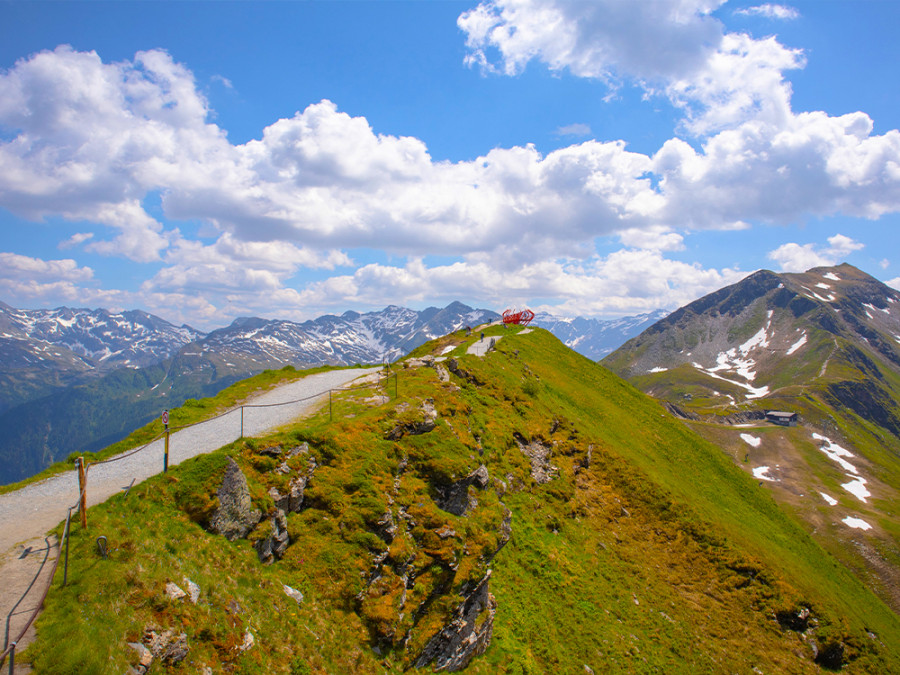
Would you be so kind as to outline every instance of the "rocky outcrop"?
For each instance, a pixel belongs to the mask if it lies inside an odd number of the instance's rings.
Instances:
[[[421,409],[422,417],[418,420],[408,421],[398,424],[390,431],[385,435],[386,439],[395,441],[399,440],[406,435],[420,435],[432,431],[436,428],[437,412],[435,408],[433,399],[427,399],[422,402]]]
[[[514,439],[520,450],[529,460],[531,465],[531,477],[539,484],[546,484],[558,475],[559,469],[550,463],[550,458],[552,447],[537,439],[529,441],[524,438],[521,434],[515,433]]]
[[[285,512],[278,508],[275,513],[271,518],[269,522],[271,528],[271,532],[265,536],[256,540],[253,544],[256,550],[260,561],[265,564],[270,564],[282,558],[290,543],[290,539],[287,528],[287,522]]]
[[[454,672],[464,669],[473,658],[483,653],[488,647],[492,638],[493,622],[497,605],[494,597],[489,591],[490,570],[469,593],[463,595],[464,599],[454,611],[451,620],[436,634],[430,639],[415,662],[415,667],[422,668],[434,663],[434,671]]]
[[[477,498],[468,490],[472,485],[482,491],[489,485],[489,473],[485,466],[481,465],[469,475],[449,485],[435,487],[438,494],[436,502],[441,509],[458,516],[463,516],[478,505]]]
[[[213,532],[224,536],[231,541],[245,537],[261,519],[261,513],[257,510],[252,509],[250,494],[245,476],[233,459],[229,457],[229,462],[221,485],[217,492],[219,507],[214,513],[211,519],[210,527]]]
[[[452,358],[447,361],[447,366],[450,372],[459,377],[477,386],[481,386],[483,383],[475,377],[475,375],[459,366],[458,359]]]

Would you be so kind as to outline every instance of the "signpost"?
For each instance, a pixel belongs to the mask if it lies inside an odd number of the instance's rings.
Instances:
[[[169,429],[168,425],[169,421],[169,415],[168,410],[163,410],[161,417],[162,422],[165,428],[164,453],[164,472],[167,472],[168,468],[169,452]]]

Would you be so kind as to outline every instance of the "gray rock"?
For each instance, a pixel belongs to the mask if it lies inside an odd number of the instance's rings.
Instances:
[[[391,543],[395,537],[398,531],[398,529],[393,518],[393,515],[390,509],[387,509],[380,519],[376,522],[375,533],[387,543]]]
[[[146,646],[141,643],[128,643],[128,646],[135,650],[137,652],[138,662],[133,669],[135,672],[143,674],[147,672],[152,664],[154,658],[152,653]]]
[[[173,600],[179,600],[184,598],[187,594],[179,586],[172,582],[167,583],[165,588],[165,592],[168,597]]]
[[[473,658],[483,653],[488,647],[492,638],[493,622],[496,611],[496,600],[489,592],[488,584],[491,574],[489,570],[486,575],[464,599],[453,612],[451,620],[437,633],[428,642],[415,662],[415,667],[422,668],[434,662],[434,671],[454,672],[466,668]],[[480,618],[486,612],[486,617]]]
[[[304,601],[304,597],[301,592],[287,585],[283,585],[283,589],[286,595],[296,601],[298,605]]]
[[[177,635],[170,629],[160,634],[153,630],[145,629],[142,642],[155,658],[168,665],[176,665],[185,659],[190,651],[185,632]]]
[[[489,483],[489,474],[486,466],[482,465],[466,477],[446,486],[438,486],[436,490],[438,494],[437,504],[441,509],[458,516],[463,516],[477,506],[477,499],[469,492],[469,487],[473,486],[483,490]]]
[[[251,500],[246,478],[234,460],[229,457],[229,463],[226,469],[223,481],[217,493],[219,501],[219,507],[212,516],[211,523],[211,528],[213,532],[224,536],[231,541],[245,537],[259,521],[261,516],[260,512],[251,508]]]
[[[270,564],[282,558],[290,542],[287,526],[286,516],[283,510],[278,509],[271,518],[272,532],[269,536],[259,540],[254,544],[260,561],[266,564]]]
[[[186,577],[184,577],[184,581],[188,589],[188,594],[192,603],[196,604],[199,598],[201,591],[200,586]]]

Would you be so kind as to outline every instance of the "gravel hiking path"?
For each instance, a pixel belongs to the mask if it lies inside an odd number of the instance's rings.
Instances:
[[[42,535],[65,519],[68,507],[76,504],[79,494],[77,472],[73,470],[24,487],[17,491],[0,495],[0,621],[5,622],[10,611],[30,583],[34,573],[28,572],[39,556],[33,553],[20,561],[19,557],[27,546],[46,546]],[[327,397],[329,390],[344,387],[353,381],[380,372],[380,367],[323,372],[283,385],[246,401],[244,405],[270,405],[274,407],[245,408],[243,415],[244,436],[262,435],[316,410]],[[160,439],[126,459],[88,467],[87,500],[90,507],[127,488],[134,480],[135,485],[163,470],[164,440]],[[241,410],[237,408],[222,416],[173,433],[170,437],[169,465],[173,466],[194,456],[212,451],[239,438],[241,429]],[[23,606],[33,608],[46,584],[40,579],[16,611],[16,616]],[[299,399],[309,399],[288,405],[276,405]],[[51,564],[57,552],[55,547],[47,564]],[[10,641],[19,633],[11,630]],[[0,652],[7,646],[0,639]],[[73,521],[78,520],[73,511]]]

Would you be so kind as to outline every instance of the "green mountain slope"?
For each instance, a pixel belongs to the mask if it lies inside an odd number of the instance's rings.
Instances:
[[[182,636],[186,655],[179,666],[171,649],[159,649],[154,667],[161,672],[311,673],[400,672],[408,668],[463,667],[474,673],[666,672],[671,673],[769,672],[814,673],[824,667],[852,672],[900,672],[900,618],[820,546],[723,452],[668,415],[660,405],[602,367],[574,353],[545,331],[508,331],[496,326],[485,334],[503,337],[483,359],[465,353],[466,337],[456,333],[418,348],[396,378],[396,396],[384,401],[373,387],[336,398],[332,410],[267,439],[243,441],[190,461],[88,512],[89,530],[73,533],[68,586],[52,588],[35,643],[26,653],[40,673],[122,672],[139,657],[127,641],[159,646],[159,635]],[[236,481],[232,460],[247,479],[251,532],[232,541],[209,530],[222,523],[223,475]],[[200,587],[197,602],[165,597],[168,582],[187,588],[187,578]],[[105,534],[111,550],[107,560],[98,556],[94,539]],[[442,364],[427,357],[449,355]]]
[[[900,294],[850,265],[816,269],[800,274],[779,274],[763,271],[682,308],[626,344],[602,362],[646,392],[668,403],[672,411],[685,417],[693,429],[725,450],[740,466],[757,477],[790,512],[797,514],[822,545],[836,555],[900,612],[900,381]],[[798,413],[800,426],[785,429],[765,422],[766,409]]]

